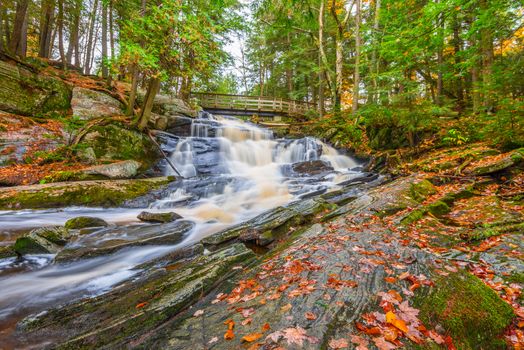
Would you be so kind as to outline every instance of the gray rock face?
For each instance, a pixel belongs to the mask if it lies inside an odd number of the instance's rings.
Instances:
[[[84,258],[110,254],[120,249],[139,246],[154,245],[174,245],[181,242],[187,232],[193,228],[194,224],[187,221],[177,221],[172,223],[156,225],[109,228],[97,231],[96,233],[84,236],[77,240],[74,246],[63,250],[56,256],[55,261],[70,261]]]
[[[82,119],[91,119],[99,117],[109,116],[122,114],[122,106],[120,102],[109,95],[101,92],[79,87],[74,87],[71,103],[71,107],[73,111],[73,115],[81,118]]]
[[[79,217],[73,218],[69,220],[65,223],[65,228],[70,229],[77,229],[97,227],[104,227],[108,226],[108,223],[102,219],[94,217],[90,217],[82,216],[84,217]]]
[[[132,160],[123,161],[114,163],[95,166],[88,168],[83,170],[83,173],[90,175],[102,175],[107,177],[111,179],[120,179],[131,178],[137,175],[138,170],[141,166],[140,162]]]
[[[70,108],[71,91],[67,84],[57,78],[38,74],[21,65],[12,64],[4,61],[0,61],[0,102],[0,110],[21,115],[32,115],[38,113],[45,113],[51,111],[64,111]]]
[[[515,165],[523,161],[524,159],[524,149],[521,148],[512,152],[507,153],[505,157],[499,158],[494,157],[493,159],[488,158],[488,161],[482,161],[479,165],[472,164],[466,171],[474,175],[486,175],[502,171]]]
[[[313,161],[308,161],[292,164],[292,168],[294,172],[305,175],[315,175],[334,170],[334,169],[329,163],[319,160],[315,160]]]
[[[153,108],[153,112],[158,114],[167,116],[178,115],[183,115],[191,117],[196,117],[197,112],[190,107],[187,103],[180,99],[166,95],[158,94],[155,98]]]
[[[45,227],[32,230],[28,235],[18,238],[13,248],[16,253],[21,255],[30,254],[56,254],[68,241],[70,237],[68,230],[63,227],[58,226],[56,227]]]
[[[163,223],[173,222],[174,221],[182,218],[182,216],[181,216],[176,213],[172,212],[164,213],[157,213],[145,212],[145,211],[140,213],[137,217],[140,220],[144,222]]]

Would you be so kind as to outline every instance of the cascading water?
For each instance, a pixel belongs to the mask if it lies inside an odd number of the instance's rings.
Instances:
[[[26,314],[71,298],[102,293],[121,281],[138,273],[136,267],[144,262],[196,241],[219,230],[251,218],[270,209],[290,202],[310,193],[335,188],[337,183],[359,176],[360,172],[350,170],[358,164],[349,157],[340,154],[333,148],[314,138],[308,137],[296,140],[274,139],[271,131],[233,118],[217,117],[204,113],[199,118],[194,120],[191,126],[191,136],[184,139],[165,134],[164,147],[184,179],[176,182],[170,193],[150,205],[148,211],[175,211],[194,224],[194,228],[186,234],[184,241],[178,245],[167,247],[145,247],[123,250],[108,256],[79,260],[68,264],[52,263],[53,256],[35,256],[23,261],[12,259],[0,260],[0,282],[2,289],[0,296],[0,324],[22,306],[27,307]],[[135,216],[145,208],[122,208],[108,209],[86,208],[64,208],[59,210],[18,211],[0,212],[1,234],[5,237],[15,231],[39,226],[63,224],[69,218],[82,215],[96,216],[113,223],[136,226],[138,222]],[[325,164],[327,170],[316,173],[295,172],[297,163],[315,161]],[[124,226],[122,230],[111,234],[111,239],[129,239]],[[81,245],[90,240],[80,240],[71,244]],[[173,170],[166,166],[166,175],[172,175]],[[101,232],[99,240],[109,239]],[[91,242],[98,238],[96,231],[91,238]]]

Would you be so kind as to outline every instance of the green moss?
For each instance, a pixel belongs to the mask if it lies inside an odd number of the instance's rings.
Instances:
[[[467,241],[479,241],[487,239],[487,238],[513,232],[524,232],[524,223],[518,223],[514,224],[510,223],[509,224],[498,226],[492,226],[488,225],[487,227],[478,228],[474,230],[461,233],[460,238]]]
[[[515,283],[524,284],[524,273],[522,272],[514,272],[514,273],[506,278],[506,281],[511,283]]]
[[[160,188],[172,181],[166,178],[159,179],[151,179],[116,182],[106,181],[87,184],[80,183],[70,184],[48,188],[44,187],[40,190],[26,191],[21,191],[11,194],[0,196],[0,208],[9,210],[13,208],[22,209],[54,208],[68,206],[78,205],[107,207],[118,206],[128,200],[142,196],[153,190]]]
[[[451,210],[449,206],[445,203],[442,201],[437,201],[428,205],[428,211],[432,214],[437,217],[442,216],[450,212]]]
[[[82,216],[83,217],[79,217],[73,218],[69,220],[65,223],[65,228],[68,229],[79,229],[93,227],[103,227],[109,225],[105,221],[99,218]]]
[[[415,301],[415,306],[421,310],[420,316],[425,325],[433,328],[439,325],[444,328],[447,334],[451,335],[457,349],[467,350],[472,349],[506,349],[506,344],[502,337],[505,329],[512,322],[514,315],[511,307],[506,303],[492,290],[476,277],[466,272],[460,272],[444,277],[439,277],[435,282],[435,286],[430,290],[429,294],[424,296],[418,295]]]
[[[401,220],[401,224],[404,225],[408,225],[417,221],[421,219],[427,212],[428,211],[424,208],[420,208],[422,209],[417,209],[412,211],[411,213]]]
[[[429,181],[425,179],[424,180],[411,184],[410,189],[410,194],[413,199],[419,202],[421,202],[429,196],[436,193],[437,191],[434,185]]]
[[[13,247],[14,251],[15,251],[21,254],[45,254],[49,252],[45,249],[32,238],[27,236],[25,236],[17,239]]]
[[[9,246],[1,246],[0,249],[0,259],[11,258],[9,257],[14,257],[16,256],[16,252],[14,251],[13,247]]]

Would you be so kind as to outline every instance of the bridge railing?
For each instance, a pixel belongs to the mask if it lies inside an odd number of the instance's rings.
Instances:
[[[277,98],[261,96],[228,95],[226,94],[200,93],[192,93],[191,95],[199,100],[200,104],[204,108],[223,110],[239,110],[249,112],[254,112],[258,111],[263,112],[271,112],[292,115],[303,115],[308,111],[316,108],[315,104],[299,101]]]

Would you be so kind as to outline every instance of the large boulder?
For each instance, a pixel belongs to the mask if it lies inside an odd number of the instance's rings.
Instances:
[[[32,254],[57,254],[68,241],[70,236],[68,230],[60,226],[56,227],[46,227],[33,230],[27,235],[21,237],[16,240],[13,250],[19,255]]]
[[[468,172],[474,175],[486,175],[502,171],[515,165],[522,162],[524,159],[524,148],[522,148],[517,150],[500,155],[491,157],[487,157],[477,162],[472,164],[468,167],[467,172]]]
[[[97,227],[104,227],[108,226],[108,223],[104,220],[99,218],[93,217],[82,216],[80,217],[76,217],[68,220],[65,224],[65,228],[70,229],[77,229]]]
[[[315,160],[311,161],[308,161],[296,163],[291,166],[294,172],[304,175],[315,175],[320,174],[326,172],[333,171],[334,169],[329,163],[321,160]]]
[[[137,175],[138,171],[141,167],[141,163],[137,161],[131,160],[127,160],[108,164],[106,164],[90,167],[81,171],[85,174],[90,175],[101,175],[107,177],[111,179],[120,179],[131,178]]]
[[[72,94],[71,107],[73,111],[73,115],[82,119],[93,119],[93,118],[110,116],[122,114],[122,104],[117,100],[105,93],[80,87],[74,87]]]
[[[153,112],[160,115],[170,116],[177,115],[182,115],[192,117],[196,117],[198,112],[193,109],[184,101],[178,98],[167,95],[159,94],[155,98],[153,108]]]
[[[32,70],[27,66],[0,61],[0,110],[21,115],[32,115],[46,113],[52,111],[66,111],[70,108],[71,90],[61,79],[38,73]]]
[[[172,222],[176,220],[180,219],[183,217],[174,212],[160,213],[154,213],[143,211],[136,217],[141,221],[146,222],[161,223],[165,223]]]
[[[126,160],[136,160],[142,162],[145,167],[152,165],[159,159],[160,155],[157,148],[149,138],[144,134],[127,128],[123,125],[115,124],[101,125],[92,127],[83,139],[83,143],[92,148],[95,158],[101,161]],[[90,158],[93,158],[92,153]]]

